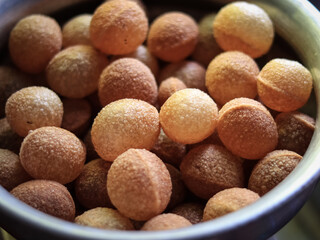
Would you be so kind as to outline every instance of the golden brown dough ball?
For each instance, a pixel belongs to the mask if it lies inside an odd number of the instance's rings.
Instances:
[[[236,98],[225,104],[219,112],[219,118],[217,130],[220,138],[224,145],[234,154],[243,158],[250,159],[258,159],[263,157],[268,153],[274,150],[278,141],[278,134],[276,124],[273,118],[267,109],[259,102],[248,98]]]
[[[160,123],[166,135],[174,141],[185,144],[190,144],[200,142],[212,134],[216,128],[218,117],[218,108],[214,101],[205,93],[197,89],[183,89],[173,94],[162,106],[160,112]]]
[[[259,69],[257,65],[253,59],[249,56],[241,52],[235,51],[229,51],[220,54],[213,59],[210,63],[207,69],[206,74],[206,86],[211,97],[218,103],[222,105],[235,98],[244,97],[251,98],[255,98],[257,94],[257,78],[259,73]]]
[[[108,1],[97,8],[93,15],[90,26],[90,38],[93,46],[107,54],[119,55],[126,54],[133,52],[137,47],[143,43],[147,36],[148,26],[148,20],[144,12],[138,4],[133,1],[114,0],[112,1]]]
[[[91,132],[92,142],[99,156],[105,160],[112,161],[118,156],[130,148],[138,148],[151,149],[157,140],[160,131],[159,116],[157,109],[151,105],[143,101],[135,99],[122,99],[111,103],[103,108],[97,116],[94,121]]]
[[[187,88],[185,84],[180,80],[177,78],[173,77],[169,77],[169,78],[161,82],[160,87],[159,85],[158,99],[158,103],[159,103],[161,107],[167,99],[176,92],[183,89]]]
[[[112,203],[122,214],[132,219],[140,221],[143,220],[147,220],[163,212],[167,206],[171,195],[172,187],[170,175],[164,163],[154,154],[144,149],[129,149],[115,159],[109,170],[107,181],[107,190]]]
[[[62,34],[63,40],[62,45],[64,48],[75,45],[91,45],[89,28],[92,17],[92,15],[90,14],[82,14],[72,18],[66,23],[64,25],[62,29]]]
[[[129,218],[126,217],[121,214],[116,210],[109,208],[103,208],[99,207],[87,211],[80,215],[75,218],[75,223],[86,226],[103,229],[116,230],[134,230],[134,228]]]
[[[9,44],[10,55],[13,61],[22,71],[33,74],[42,72],[46,67],[48,63],[54,55],[60,51],[62,44],[62,36],[61,29],[57,22],[52,18],[44,15],[34,14],[21,19],[15,26],[10,33]]]
[[[75,205],[72,197],[66,187],[57,182],[46,180],[32,180],[21,184],[14,188],[10,193],[15,197],[32,207],[47,214],[69,221],[73,221],[75,216]]]
[[[242,188],[230,188],[232,189],[227,189],[220,192],[215,195],[211,198],[210,198],[205,207],[203,217],[203,221],[208,221],[222,216],[240,209],[251,204],[259,199],[259,195],[252,191],[248,189]]]
[[[131,58],[122,58],[115,61],[105,68],[102,73],[99,80],[98,92],[100,103],[104,106],[114,101],[125,98],[133,98],[142,100],[147,102],[153,105],[156,102],[158,94],[157,90],[157,85],[154,77],[149,68],[139,60]]]
[[[220,9],[214,21],[213,25],[214,37],[221,48],[226,51],[235,50],[243,52],[254,58],[258,58],[268,52],[273,42],[274,36],[274,32],[273,23],[265,11],[261,8],[259,6],[241,1],[237,2],[231,3]]]
[[[20,136],[13,131],[8,122],[6,118],[2,118],[1,120],[0,118],[0,148],[10,150],[17,154],[19,154],[21,144],[23,140],[23,137]]]
[[[141,229],[143,231],[160,231],[177,229],[185,227],[188,227],[192,225],[187,219],[181,216],[171,213],[165,213],[167,214],[162,214],[154,217],[145,223]]]
[[[302,159],[302,156],[294,152],[286,150],[275,150],[268,154],[256,164],[251,174],[249,179],[248,188],[262,196],[271,190],[275,187],[290,174]]]
[[[49,86],[57,93],[68,98],[84,98],[97,90],[99,78],[101,73],[106,66],[108,62],[106,57],[91,46],[85,45],[77,45],[65,49],[55,55],[53,59],[49,63],[46,69],[46,75]]]
[[[259,75],[257,84],[259,97],[266,106],[276,111],[285,112],[294,111],[303,106],[307,101],[311,93],[313,83],[312,82],[312,76],[308,69],[296,61],[284,59],[273,59],[263,67]]]
[[[44,87],[28,87],[20,90],[11,95],[9,99],[7,100],[5,110],[7,119],[12,129],[19,135],[23,137],[27,135],[29,131],[45,126],[53,126],[60,127],[62,122],[63,114],[63,105],[59,97],[56,93],[49,89]]]
[[[159,16],[159,17],[154,20],[150,27],[147,41],[147,45],[150,52],[160,59],[164,61],[171,62],[176,62],[180,61],[184,59],[192,53],[197,43],[198,39],[198,27],[196,23],[192,17],[184,13],[180,12],[169,12]]]
[[[204,205],[200,204],[202,203],[192,202],[186,202],[188,203],[183,203],[177,206],[173,209],[170,212],[181,216],[185,218],[191,222],[192,224],[196,224],[201,222],[203,215]]]
[[[231,153],[225,147],[217,145],[206,144],[195,148],[189,151],[187,155],[183,159],[180,166],[183,181],[191,192],[192,192],[197,196],[204,199],[208,199],[221,190],[234,187],[244,187],[244,175],[242,165],[242,161]]]
[[[68,183],[76,179],[82,171],[86,156],[86,151],[84,146],[80,140],[72,133],[64,129],[55,127],[42,127],[33,131],[24,138],[20,152],[20,157],[21,163],[24,168],[33,178],[38,179],[54,180],[62,184]]]

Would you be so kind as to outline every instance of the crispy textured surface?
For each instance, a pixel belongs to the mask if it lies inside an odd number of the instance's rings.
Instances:
[[[20,152],[20,157],[21,163],[24,168],[33,178],[40,179],[54,180],[62,184],[69,183],[78,177],[83,168],[86,156],[86,151],[84,146],[80,140],[72,133],[61,128],[53,127],[42,127],[31,132],[23,141]]]
[[[181,12],[169,12],[158,16],[151,25],[147,41],[147,45],[150,52],[160,59],[165,61],[172,62],[177,62],[182,60],[188,56],[192,53],[197,43],[198,39],[198,27],[196,23],[193,18],[186,14]]]
[[[107,59],[104,55],[93,48],[93,47],[85,45],[76,45],[63,50],[54,56],[54,58],[50,61],[46,70],[46,75],[48,84],[54,91],[63,96],[70,98],[82,98],[89,95],[97,90],[99,78],[102,71],[108,63]]]
[[[220,9],[214,21],[213,25],[214,37],[221,48],[226,51],[233,50],[241,51],[247,54],[253,58],[256,58],[261,56],[268,52],[273,42],[274,36],[274,30],[272,21],[264,10],[256,5],[244,2],[238,2],[234,3],[231,3]]]
[[[174,141],[185,144],[189,144],[202,141],[213,133],[216,127],[218,118],[218,108],[214,101],[205,93],[197,89],[183,89],[173,94],[162,106],[160,112],[160,123],[166,135]]]
[[[217,130],[220,138],[224,145],[234,154],[243,158],[250,159],[258,159],[263,157],[268,153],[275,149],[278,141],[278,134],[276,124],[273,118],[266,108],[260,102],[246,98],[237,98],[230,101],[223,106],[219,112],[219,118]]]
[[[75,218],[75,223],[86,226],[97,228],[113,230],[134,230],[134,228],[129,218],[126,217],[121,214],[116,210],[109,208],[103,208],[99,207],[87,211],[80,215]]]
[[[35,15],[30,15],[20,20],[11,31],[9,41],[9,45],[10,55],[14,63],[23,71],[29,73],[39,73],[43,71],[52,57],[61,50],[62,42],[62,36],[61,29],[57,22],[52,18],[47,16],[34,14]]]
[[[160,87],[159,85],[158,99],[158,103],[159,103],[161,107],[167,99],[176,92],[183,89],[187,88],[186,86],[182,81],[175,77],[169,77],[169,78],[161,82]]]
[[[215,195],[211,198],[210,198],[205,207],[203,217],[203,221],[208,221],[227,214],[238,210],[258,200],[260,195],[250,190],[243,188],[230,188],[232,189],[227,189],[220,192]]]
[[[249,179],[248,188],[262,196],[271,190],[275,187],[284,179],[290,174],[302,159],[302,156],[294,152],[286,150],[275,150],[268,154],[256,164],[251,174]]]
[[[190,226],[192,225],[188,220],[181,216],[171,213],[165,213],[167,214],[162,214],[155,217],[154,217],[145,223],[143,227],[140,229],[143,231],[159,231],[176,229]]]
[[[139,6],[136,2],[132,1],[115,0],[113,1],[108,1],[97,8],[93,15],[90,26],[90,38],[93,45],[98,49],[107,54],[121,55],[133,52],[137,47],[143,43],[147,36],[148,26],[148,21],[144,11]]]
[[[53,216],[69,221],[73,221],[75,216],[75,206],[72,197],[65,186],[53,181],[43,180],[32,180],[19,185],[11,191],[11,194],[20,200],[34,208],[38,210]]]
[[[251,98],[255,98],[257,94],[257,78],[259,73],[259,69],[257,65],[253,59],[249,56],[241,52],[235,51],[231,51],[222,53],[214,58],[210,63],[207,69],[206,74],[206,86],[212,98],[218,103],[222,105],[235,98],[244,97]]]
[[[196,224],[201,222],[203,215],[204,205],[201,204],[196,202],[186,202],[188,203],[183,203],[177,206],[173,209],[170,212],[181,216],[185,218],[191,222],[192,224]]]
[[[111,103],[103,108],[97,116],[94,121],[91,132],[92,142],[98,155],[105,160],[109,161],[113,161],[116,157],[130,148],[140,148],[151,149],[154,144],[157,140],[160,131],[159,116],[157,109],[151,105],[143,101],[135,99],[123,99]]]
[[[311,93],[313,83],[312,82],[312,76],[308,69],[296,61],[284,59],[273,59],[264,66],[259,74],[257,84],[259,97],[266,106],[276,111],[285,112],[294,111],[303,106],[307,101]]]
[[[56,93],[49,89],[44,87],[28,87],[20,90],[11,95],[7,101],[5,110],[7,119],[12,129],[19,135],[23,137],[27,135],[29,131],[45,126],[55,126],[60,127],[62,122],[63,114],[63,106],[61,101],[59,97]]]
[[[182,161],[180,167],[182,178],[189,190],[199,197],[204,199],[208,199],[221,190],[234,187],[244,187],[244,175],[242,166],[242,162],[239,158],[235,156],[224,147],[218,145],[206,144],[195,148],[189,151]]]
[[[159,214],[165,210],[170,199],[172,189],[172,185],[170,175],[164,163],[154,154],[144,149],[130,149],[115,159],[108,173],[107,186],[108,193],[112,203],[123,215],[135,220],[147,220]]]
[[[157,85],[154,77],[151,71],[145,64],[138,60],[133,58],[122,58],[115,61],[108,66],[102,73],[99,80],[98,93],[101,104],[104,106],[114,101],[125,98],[130,98],[139,99],[147,102],[151,104],[155,104],[158,94],[157,90]]]

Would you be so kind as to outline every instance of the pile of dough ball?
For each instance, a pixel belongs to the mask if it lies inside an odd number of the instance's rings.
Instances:
[[[203,17],[198,24],[191,15],[174,10],[158,15],[152,23],[148,21],[148,9],[141,1],[107,0],[92,13],[75,16],[62,26],[49,16],[34,14],[21,19],[12,29],[9,40],[9,51],[12,65],[0,67],[0,93],[3,111],[0,122],[0,185],[21,201],[47,214],[82,225],[101,229],[155,231],[177,229],[208,221],[233,212],[254,202],[277,186],[302,160],[310,142],[315,128],[315,119],[299,110],[308,102],[313,86],[311,72],[295,59],[274,58],[261,66],[255,59],[267,54],[272,46],[275,33],[272,21],[262,8],[246,2],[233,2]]]

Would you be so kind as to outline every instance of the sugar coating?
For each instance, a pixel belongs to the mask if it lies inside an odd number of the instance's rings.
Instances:
[[[263,9],[256,5],[240,1],[238,2],[230,3],[220,9],[214,21],[213,26],[214,37],[221,48],[226,51],[235,50],[244,52],[253,58],[257,58],[267,53],[273,43],[274,33],[273,23],[267,14]]]
[[[160,105],[160,106],[172,95],[176,92],[183,89],[187,88],[185,84],[180,80],[177,78],[173,77],[169,77],[169,78],[161,82],[160,87],[159,85],[158,102]]]
[[[107,58],[101,53],[96,50],[91,46],[85,45],[76,45],[63,50],[54,56],[52,60],[49,63],[46,69],[46,76],[48,84],[53,90],[64,97],[73,98],[82,98],[87,96],[96,91],[98,87],[98,81],[101,73],[108,63]]]
[[[192,224],[196,224],[201,222],[203,215],[204,205],[200,204],[202,203],[192,202],[186,202],[188,203],[183,203],[177,206],[173,209],[170,212],[181,216],[185,218],[191,222]]]
[[[197,43],[198,39],[198,27],[196,23],[191,16],[181,12],[170,12],[163,14],[156,18],[151,25],[150,28],[147,40],[147,45],[150,52],[160,59],[169,62],[177,62],[182,60],[188,56],[192,53]]]
[[[21,184],[14,188],[10,193],[15,197],[32,207],[47,214],[69,221],[73,221],[75,216],[75,205],[72,197],[66,187],[57,182],[53,181],[45,180],[32,180]]]
[[[256,164],[251,174],[249,179],[248,188],[262,196],[271,190],[275,187],[290,174],[302,159],[302,156],[294,152],[286,150],[275,150],[268,154]]]
[[[202,141],[203,140],[214,132],[217,124],[218,114],[218,108],[214,101],[205,93],[197,89],[183,89],[173,94],[162,106],[160,112],[160,123],[166,135],[174,141],[185,144],[190,144]]]
[[[9,39],[9,49],[11,58],[18,68],[25,72],[35,74],[43,71],[53,56],[60,51],[62,44],[62,36],[61,29],[57,22],[52,18],[44,15],[34,14],[35,15],[30,15],[20,20],[11,31]]]
[[[259,195],[251,190],[244,188],[230,188],[232,189],[227,189],[220,192],[216,194],[211,198],[210,198],[205,207],[203,217],[203,221],[208,221],[227,214],[238,210],[250,204],[251,204],[259,199]]]
[[[97,153],[98,153],[101,158],[108,161],[113,161],[118,156],[130,148],[138,148],[151,149],[157,140],[160,131],[159,116],[157,109],[146,102],[135,99],[122,99],[111,103],[103,108],[96,117],[92,126],[91,135],[93,144]]]
[[[80,140],[72,133],[64,129],[56,127],[41,127],[28,134],[23,140],[20,151],[20,157],[21,163],[25,170],[35,179],[43,179],[56,181],[62,184],[68,183],[76,179],[79,175],[83,168],[86,157],[86,151],[84,146]]]
[[[61,101],[58,95],[53,91],[47,88],[43,87],[28,87],[20,90],[11,95],[7,101],[5,109],[7,119],[12,129],[19,135],[25,137],[29,131],[45,126],[53,126],[60,127],[62,122],[63,114],[63,106]]]
[[[220,54],[213,59],[210,63],[207,69],[206,74],[206,86],[208,90],[211,97],[218,103],[222,105],[235,98],[244,97],[251,98],[255,98],[257,94],[257,78],[259,73],[259,69],[257,65],[253,59],[249,56],[241,52],[237,51],[229,51]]]
[[[135,220],[147,220],[163,212],[167,206],[171,195],[172,187],[170,175],[164,163],[154,154],[144,149],[129,149],[115,159],[109,171],[107,181],[107,188],[110,199],[119,212],[128,217]]]
[[[217,128],[219,136],[224,145],[234,154],[243,158],[250,159],[258,159],[263,157],[268,153],[275,149],[278,141],[278,134],[276,124],[273,118],[267,109],[260,103],[252,99],[244,98],[237,98],[230,101],[223,106],[219,112],[219,119]]]
[[[109,208],[104,208],[98,207],[87,211],[80,215],[75,218],[75,223],[86,226],[103,229],[116,230],[134,230],[134,228],[129,218],[126,217],[121,214],[116,210]]]
[[[264,104],[271,109],[282,112],[294,111],[301,107],[306,103],[310,96],[313,84],[312,76],[308,69],[295,60],[279,59],[274,59],[267,63],[262,69],[258,77],[257,85],[258,89],[258,94]]]
[[[188,227],[192,225],[188,220],[181,216],[171,213],[165,213],[167,214],[162,214],[155,217],[146,222],[141,229],[143,231],[157,231],[170,230],[177,229],[185,227]]]
[[[115,1],[109,1],[99,6],[94,13],[90,25],[90,38],[94,47],[107,54],[119,55],[126,54],[133,52],[137,47],[143,43],[147,36],[148,26],[148,20],[145,13],[137,3],[133,1],[113,0]]]
[[[133,58],[122,58],[113,62],[107,67],[102,71],[99,81],[98,92],[100,103],[104,106],[114,101],[125,98],[133,98],[142,100],[147,102],[151,104],[155,104],[158,94],[157,90],[157,85],[154,77],[151,71],[145,64],[138,60]]]

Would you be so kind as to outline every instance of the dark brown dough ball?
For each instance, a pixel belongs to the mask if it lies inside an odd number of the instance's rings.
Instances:
[[[205,206],[203,204],[195,202],[190,202],[186,203],[183,203],[177,206],[173,209],[170,212],[181,216],[185,218],[191,222],[192,224],[196,224],[201,222],[203,215],[203,211]]]

